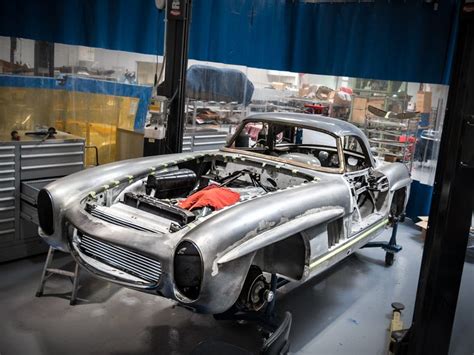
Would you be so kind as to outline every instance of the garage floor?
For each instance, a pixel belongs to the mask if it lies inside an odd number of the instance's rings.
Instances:
[[[46,255],[0,265],[0,355],[25,354],[187,354],[200,342],[211,339],[228,341],[253,351],[257,350],[260,343],[257,330],[254,326],[215,321],[212,316],[194,314],[167,300],[126,289],[94,279],[84,273],[81,278],[80,301],[77,306],[69,306],[68,295],[71,285],[67,279],[55,278],[48,282],[43,298],[34,298],[45,256]],[[386,268],[383,261],[384,253],[378,249],[366,249],[358,252],[320,278],[291,290],[287,287],[279,297],[278,309],[292,311],[293,325],[291,333],[291,352],[301,354],[386,354],[387,330],[391,314],[390,303],[396,301],[404,303],[407,308],[404,314],[406,325],[411,321],[422,250],[419,232],[408,220],[399,230],[399,240],[404,248],[391,268]],[[466,262],[450,354],[472,354],[474,350],[474,318],[472,308],[474,296],[474,264]],[[65,255],[58,259],[58,265],[72,264],[69,256]],[[380,238],[388,238],[390,232],[386,231]]]

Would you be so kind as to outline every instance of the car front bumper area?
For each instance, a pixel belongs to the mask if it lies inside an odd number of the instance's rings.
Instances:
[[[165,234],[153,234],[118,226],[102,221],[98,221],[94,218],[81,211],[71,218],[67,218],[69,226],[68,231],[68,241],[72,256],[81,266],[99,278],[131,288],[146,292],[160,295],[172,299],[176,299],[173,278],[173,258],[175,246],[174,239],[179,240],[179,236],[172,236]]]

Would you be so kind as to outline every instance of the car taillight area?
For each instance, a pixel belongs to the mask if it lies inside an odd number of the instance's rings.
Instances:
[[[183,241],[178,246],[175,253],[174,262],[174,277],[176,286],[180,293],[190,299],[193,300],[197,299],[199,295],[203,271],[203,267],[201,257],[197,248],[194,244],[188,241]]]
[[[38,208],[38,212],[39,224],[44,233],[51,236],[54,232],[54,228],[53,209],[52,199],[48,191],[42,188],[38,194],[37,202]]]

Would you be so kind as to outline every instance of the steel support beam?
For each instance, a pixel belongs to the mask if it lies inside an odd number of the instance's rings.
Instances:
[[[460,9],[460,21],[447,106],[435,179],[434,191],[423,255],[412,325],[406,334],[396,354],[448,354],[462,274],[473,207],[474,183],[474,53],[474,6],[464,4]]]

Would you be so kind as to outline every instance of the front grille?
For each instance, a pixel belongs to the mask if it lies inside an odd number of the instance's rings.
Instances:
[[[92,238],[86,235],[82,235],[78,244],[79,249],[86,255],[115,268],[142,279],[149,282],[158,282],[160,278],[162,271],[160,262],[145,256],[134,251]]]

